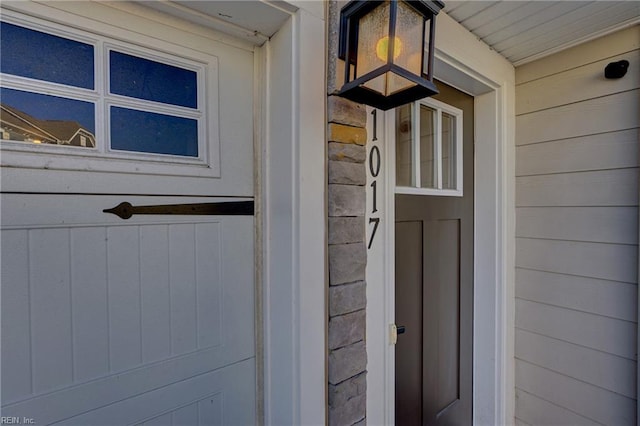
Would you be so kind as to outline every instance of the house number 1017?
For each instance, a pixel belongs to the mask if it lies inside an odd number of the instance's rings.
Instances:
[[[377,180],[374,179],[379,176],[381,165],[381,157],[379,148],[377,146],[373,146],[369,153],[369,171],[373,180],[370,185],[372,192],[372,207],[371,214],[375,214],[378,212],[377,205]],[[370,249],[373,243],[380,221],[380,217],[369,217],[369,225],[373,224],[373,228],[371,234],[368,245],[368,249]],[[371,113],[373,117],[373,134],[372,141],[377,141],[377,111],[375,108]]]

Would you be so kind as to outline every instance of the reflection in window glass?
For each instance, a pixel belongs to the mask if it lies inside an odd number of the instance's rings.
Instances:
[[[2,88],[0,92],[0,116],[2,135],[3,140],[60,145],[82,146],[92,148],[96,147],[94,118],[95,108],[93,103],[11,89]]]
[[[116,150],[198,157],[198,125],[197,120],[178,117],[117,107],[110,107],[111,148]]]
[[[449,114],[442,112],[442,131],[441,135],[442,151],[442,187],[445,189],[456,189],[456,172],[457,174],[456,165],[457,156],[456,149],[456,118]]]
[[[425,188],[436,188],[435,175],[436,170],[434,162],[435,158],[434,152],[435,150],[435,110],[421,104],[420,109],[420,187]]]
[[[140,99],[193,108],[197,108],[197,76],[196,72],[142,58],[110,50],[110,89],[111,93]]]
[[[94,89],[94,49],[92,45],[48,34],[8,23],[2,22],[0,26],[0,71],[4,73],[56,83],[88,89]]]
[[[396,108],[396,186],[412,186],[413,184],[412,143],[412,104],[409,104]]]

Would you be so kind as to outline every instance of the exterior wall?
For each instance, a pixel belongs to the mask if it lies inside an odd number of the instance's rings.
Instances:
[[[516,227],[515,352],[516,424],[607,424],[625,425],[636,424],[636,404],[638,240],[638,151],[640,116],[640,26],[635,26],[523,66],[516,69]],[[607,63],[627,59],[631,64],[627,76],[618,80],[605,80],[603,71]]]

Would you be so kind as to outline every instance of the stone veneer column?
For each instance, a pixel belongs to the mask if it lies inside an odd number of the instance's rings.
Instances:
[[[365,425],[366,421],[366,369],[367,359],[365,343],[366,301],[365,269],[366,265],[365,228],[365,194],[366,174],[365,169],[366,147],[366,112],[364,106],[336,96],[328,96],[328,156],[328,171],[329,285],[329,326],[328,330],[329,362],[329,426]]]
[[[367,358],[365,341],[366,319],[366,292],[365,271],[367,255],[365,243],[365,219],[366,175],[365,166],[367,134],[366,129],[367,114],[364,106],[339,97],[335,95],[342,67],[337,57],[339,21],[339,11],[346,1],[328,0],[328,67],[327,71],[328,109],[328,204],[329,308],[328,331],[328,425],[333,426],[366,426],[366,376]]]

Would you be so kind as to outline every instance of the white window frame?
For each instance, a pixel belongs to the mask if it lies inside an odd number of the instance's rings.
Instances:
[[[220,153],[218,103],[218,57],[165,43],[160,46],[145,46],[133,37],[116,39],[7,10],[3,10],[2,21],[91,45],[94,49],[94,89],[87,89],[13,75],[0,73],[1,87],[92,103],[95,109],[95,148],[56,145],[32,144],[2,139],[0,146],[3,166],[52,169],[57,170],[88,170],[113,172],[220,178]],[[196,72],[198,89],[196,109],[112,94],[109,89],[109,53],[112,50]],[[110,149],[110,106],[115,106],[197,120],[198,124],[198,157]]]
[[[399,194],[420,195],[454,196],[463,197],[463,111],[440,101],[430,98],[426,98],[413,103],[411,111],[411,136],[412,186],[396,186],[395,193]],[[421,173],[420,160],[421,156],[420,147],[420,106],[429,107],[435,111],[434,148],[435,188],[427,188],[419,187],[421,180]],[[456,187],[452,189],[446,189],[442,187],[442,116],[443,112],[455,117],[456,130],[455,135],[455,147]]]

